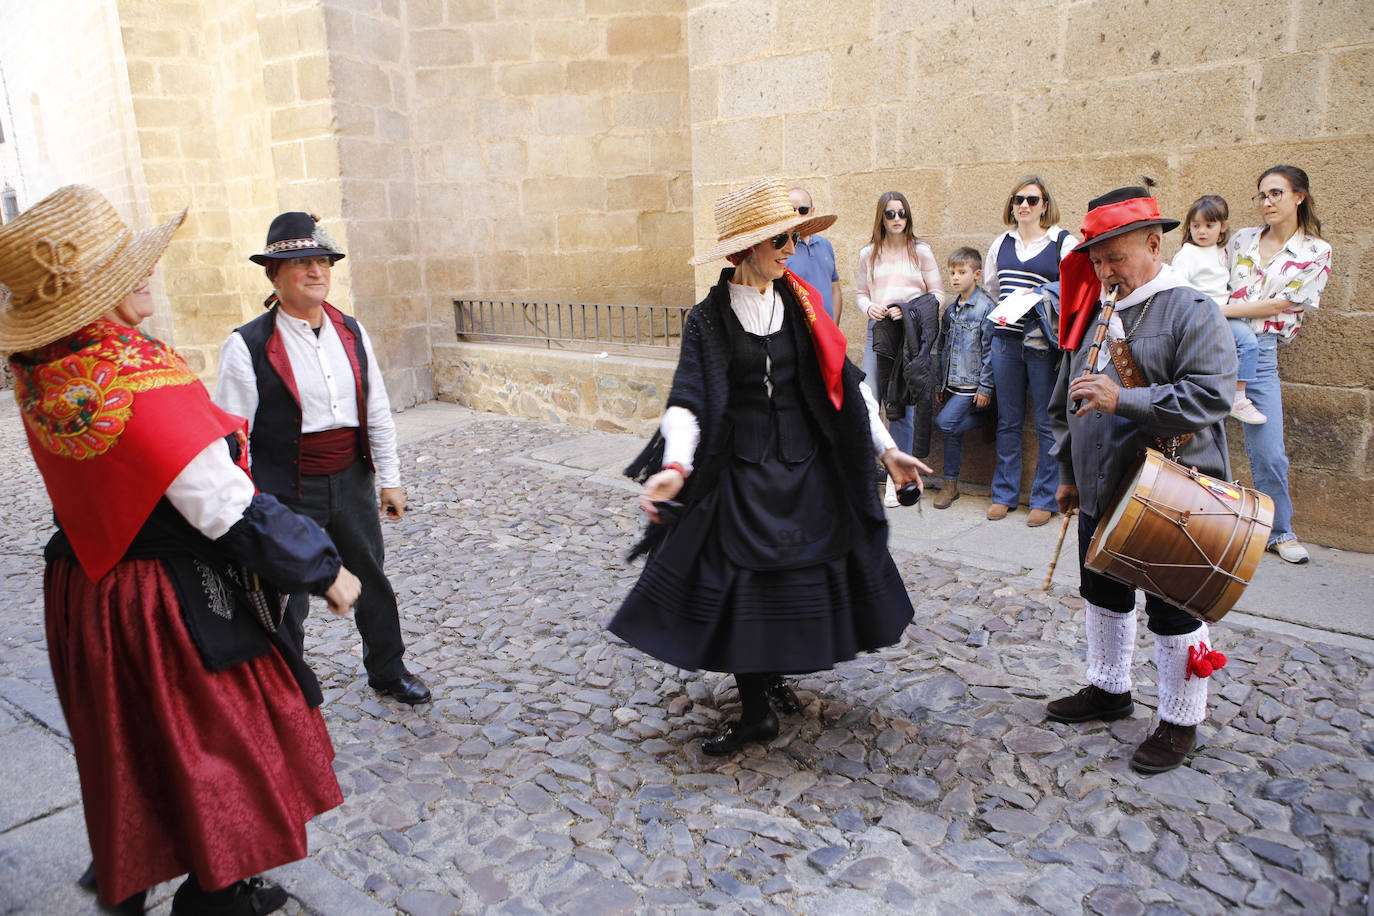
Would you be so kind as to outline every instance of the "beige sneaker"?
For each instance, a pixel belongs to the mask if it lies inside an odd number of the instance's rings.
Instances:
[[[895,483],[890,476],[887,481],[883,503],[886,508],[895,508],[899,506],[899,502],[896,493]]]
[[[1254,425],[1267,423],[1267,416],[1260,412],[1249,398],[1238,393],[1229,414],[1244,423]]]

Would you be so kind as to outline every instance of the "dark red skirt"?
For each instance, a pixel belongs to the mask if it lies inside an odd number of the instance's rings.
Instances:
[[[193,871],[204,888],[215,889],[307,855],[306,821],[343,801],[331,764],[334,752],[321,714],[307,706],[286,664],[275,652],[214,674],[204,667],[182,621],[177,594],[160,561],[127,559],[94,584],[74,561],[58,559],[45,572],[46,630],[55,684],[72,736],[101,900],[113,904],[151,886]]]

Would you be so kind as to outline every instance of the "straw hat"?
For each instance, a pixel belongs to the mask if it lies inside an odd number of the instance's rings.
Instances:
[[[130,230],[102,194],[90,186],[72,185],[59,189],[0,228],[0,332],[0,353],[28,350],[61,339],[115,307],[147,277],[185,217],[186,210],[158,226],[138,232]]]
[[[788,195],[788,187],[779,179],[765,179],[724,195],[715,202],[714,212],[718,235],[717,243],[705,253],[690,259],[689,264],[700,265],[747,249],[760,242],[786,232],[795,231],[804,236],[814,234],[831,226],[837,220],[835,215],[803,216],[797,213]]]

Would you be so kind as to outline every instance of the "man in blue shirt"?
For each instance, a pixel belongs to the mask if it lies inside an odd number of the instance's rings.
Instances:
[[[788,259],[787,268],[821,292],[824,309],[838,324],[842,309],[842,299],[834,252],[831,243],[819,235],[803,236],[796,246],[796,252]],[[814,208],[810,194],[802,188],[794,188],[789,191],[789,198],[799,214],[807,216]]]

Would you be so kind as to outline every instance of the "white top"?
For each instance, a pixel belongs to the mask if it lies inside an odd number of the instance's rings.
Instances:
[[[1106,339],[1127,340],[1127,334],[1121,315],[1122,310],[1131,308],[1160,292],[1186,285],[1175,270],[1167,263],[1161,263],[1160,270],[1150,281],[1135,289],[1131,293],[1117,301],[1108,326]],[[1102,373],[1111,359],[1110,349],[1104,345],[1099,351],[1094,370]],[[1106,298],[1107,290],[1099,287],[1099,297]],[[1133,321],[1139,320],[1139,316],[1134,316]]]
[[[856,301],[858,308],[866,314],[870,305],[890,306],[902,303],[929,292],[943,293],[944,289],[939,267],[930,246],[923,241],[918,241],[913,249],[900,251],[893,257],[886,251],[876,252],[871,243],[861,248],[856,287]]]
[[[1205,248],[1185,242],[1170,264],[1182,283],[1208,295],[1220,306],[1224,306],[1228,300],[1228,285],[1230,274],[1226,251],[1221,245]]]
[[[165,494],[169,501],[190,524],[211,540],[217,540],[241,519],[255,493],[253,482],[230,458],[227,442],[216,438],[185,466],[168,487]]]
[[[759,336],[766,336],[779,330],[782,325],[784,308],[780,297],[771,284],[765,294],[753,287],[727,282],[732,310],[746,331]],[[689,410],[678,405],[667,408],[659,428],[665,440],[664,464],[679,463],[688,473],[693,469],[692,459],[700,439],[700,426],[697,417]],[[879,455],[896,443],[881,422],[878,406],[865,385],[858,385],[867,408],[873,445]]]
[[[1063,231],[1057,223],[1046,229],[1044,236],[1028,244],[1024,243],[1015,229],[1006,231],[997,236],[989,247],[983,263],[983,289],[995,302],[999,297],[997,255],[1005,239],[1009,237],[1014,239],[1017,257],[1023,262],[1032,258],[1047,246]],[[1079,243],[1072,233],[1066,233],[1060,246],[1059,257],[1060,261]]]
[[[326,317],[317,336],[308,321],[290,316],[278,307],[276,329],[281,336],[301,400],[302,434],[360,426],[351,364],[332,322]],[[368,400],[366,405],[369,442],[379,487],[401,487],[395,427],[382,374],[367,332],[359,322],[359,329],[368,363]],[[225,411],[247,418],[251,431],[258,406],[258,390],[251,356],[241,335],[236,331],[227,338],[221,349],[219,371],[214,401]]]

